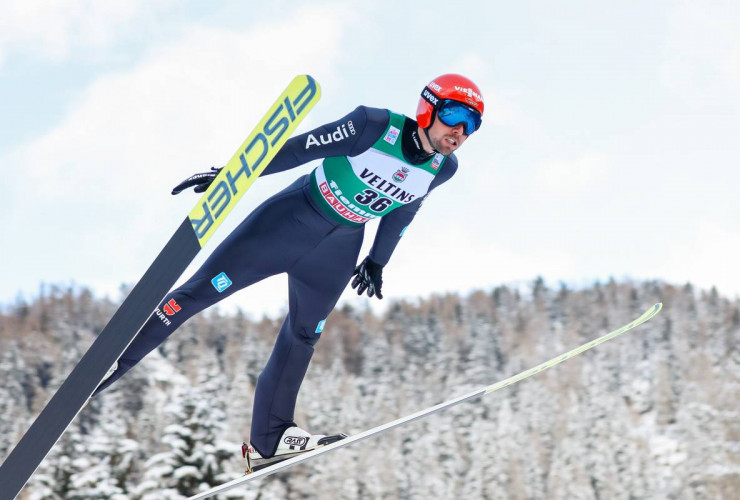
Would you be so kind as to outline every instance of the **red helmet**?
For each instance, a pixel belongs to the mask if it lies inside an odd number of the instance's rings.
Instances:
[[[416,117],[419,126],[425,129],[433,124],[434,112],[446,101],[456,101],[475,111],[482,117],[484,109],[484,103],[479,87],[469,79],[459,74],[445,74],[434,79],[422,90],[421,97],[418,104]],[[477,125],[480,126],[480,118]]]

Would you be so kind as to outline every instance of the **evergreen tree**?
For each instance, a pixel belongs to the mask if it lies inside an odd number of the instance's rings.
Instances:
[[[727,299],[715,291],[655,282],[632,283],[613,280],[581,289],[548,289],[541,278],[525,293],[507,286],[466,296],[444,295],[392,303],[384,316],[343,307],[332,314],[300,393],[296,419],[312,431],[356,433],[510,376],[610,331],[660,299],[666,305],[663,313],[640,329],[476,403],[467,403],[233,492],[224,498],[681,498],[734,498],[740,461],[732,436],[736,433],[740,334],[740,301]],[[254,384],[270,352],[281,318],[251,321],[240,314],[200,314],[82,412],[32,478],[20,499],[178,499],[243,474],[238,445],[248,436]],[[0,318],[0,458],[6,454],[108,320],[116,305],[75,287],[46,287],[37,298],[6,307]]]
[[[12,447],[21,438],[21,433],[25,431],[22,424],[28,419],[28,411],[27,402],[21,381],[28,369],[24,359],[14,343],[0,356],[0,378],[3,382],[0,386],[0,457],[6,457]]]
[[[225,463],[235,456],[236,448],[234,444],[223,440],[222,433],[226,426],[225,417],[225,403],[223,399],[226,389],[225,377],[219,373],[216,362],[211,358],[210,369],[204,371],[199,384],[182,392],[176,400],[166,411],[172,423],[165,428],[161,441],[167,450],[150,458],[146,465],[145,484],[138,491],[142,496],[142,500],[154,499],[159,491],[174,498],[178,495],[189,495],[222,483],[230,479],[234,469],[225,470]]]

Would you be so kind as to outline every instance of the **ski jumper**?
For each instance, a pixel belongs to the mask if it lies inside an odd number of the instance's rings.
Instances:
[[[288,140],[262,175],[267,175],[293,168],[312,160],[324,159],[319,166],[261,204],[218,246],[201,267],[185,284],[168,294],[118,361],[118,369],[94,393],[104,390],[161,343],[188,318],[239,290],[272,275],[287,273],[289,278],[289,311],[279,332],[271,355],[258,379],[255,394],[250,441],[263,457],[273,456],[284,429],[292,426],[297,395],[325,321],[353,274],[361,248],[365,221],[381,218],[370,256],[375,262],[386,266],[399,240],[429,192],[453,176],[458,166],[455,155],[428,154],[421,147],[415,121],[387,110],[360,106],[343,118]]]

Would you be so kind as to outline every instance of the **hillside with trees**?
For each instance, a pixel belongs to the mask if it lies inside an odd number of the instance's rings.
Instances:
[[[493,383],[578,346],[632,320],[656,302],[664,302],[664,310],[649,323],[550,370],[498,392],[320,458],[226,495],[221,498],[390,499],[464,498],[469,499],[700,499],[735,498],[740,486],[740,301],[684,285],[620,282],[597,283],[586,289],[549,288],[539,279],[523,290],[503,287],[461,295],[438,295],[390,304],[383,315],[343,306],[330,316],[298,399],[297,423],[311,431],[355,433]],[[283,318],[248,319],[243,313],[225,314],[215,309],[191,319],[158,350],[83,410],[32,478],[20,499],[176,500],[243,474],[240,447],[248,434],[254,386]],[[0,318],[0,461],[6,456],[115,311],[117,304],[83,288],[45,287],[35,299],[2,306]]]

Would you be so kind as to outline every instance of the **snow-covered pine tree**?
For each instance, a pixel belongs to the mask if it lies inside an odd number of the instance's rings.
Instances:
[[[13,443],[17,441],[25,430],[22,425],[28,417],[27,399],[21,382],[24,378],[24,374],[28,373],[28,367],[25,362],[15,343],[11,343],[0,356],[0,378],[3,382],[0,386],[0,457],[7,456]]]
[[[236,472],[236,467],[227,467],[227,463],[237,457],[238,447],[232,442],[223,441],[223,432],[226,427],[224,396],[227,392],[225,376],[220,373],[214,356],[209,359],[196,387],[181,389],[172,404],[168,406],[167,413],[171,423],[165,428],[161,441],[166,450],[151,457],[146,464],[145,480],[137,491],[143,500],[152,500],[160,498],[176,498],[180,495],[191,495],[231,479]]]

